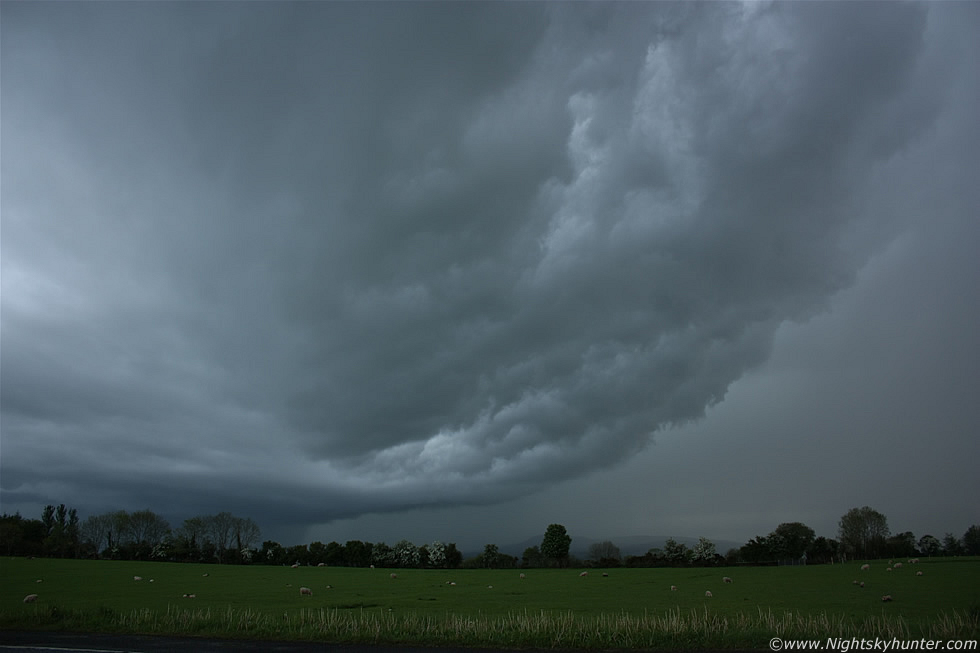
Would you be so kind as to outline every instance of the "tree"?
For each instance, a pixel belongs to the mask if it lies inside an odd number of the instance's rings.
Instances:
[[[813,529],[800,522],[782,523],[775,530],[772,535],[776,535],[781,538],[782,550],[782,557],[796,559],[802,558],[815,539],[815,533]]]
[[[928,534],[920,537],[918,544],[918,549],[922,555],[929,557],[939,555],[942,548],[942,543],[934,536]]]
[[[609,540],[593,543],[589,548],[589,559],[597,563],[603,564],[607,566],[618,564],[621,558],[621,553],[619,548]]]
[[[483,556],[483,565],[487,568],[494,568],[497,566],[499,550],[496,544],[487,544],[484,549]]]
[[[839,521],[839,537],[841,545],[855,557],[867,559],[878,557],[884,554],[884,547],[889,534],[887,519],[883,514],[869,507],[851,509]]]
[[[372,564],[379,567],[393,567],[397,565],[396,559],[392,548],[384,542],[378,542],[373,545],[372,554]]]
[[[559,524],[552,524],[547,527],[540,549],[543,555],[558,562],[559,566],[564,566],[567,562],[570,546],[572,539],[567,533],[565,527]]]
[[[675,566],[680,566],[685,565],[689,561],[690,553],[685,544],[679,543],[672,538],[668,538],[666,541],[662,550],[664,558],[668,565]]]
[[[252,544],[259,540],[261,532],[257,524],[250,518],[234,518],[233,527],[237,551],[242,555],[244,561],[245,552],[251,548]]]
[[[966,554],[974,556],[980,555],[980,525],[972,525],[965,533],[962,538],[963,546]]]
[[[418,547],[411,542],[403,539],[395,544],[393,548],[394,559],[398,567],[405,568],[416,568],[420,566],[421,558],[419,552]]]
[[[112,528],[112,519],[111,514],[106,514],[90,516],[82,523],[80,531],[81,539],[93,548],[97,555],[109,547],[109,540]]]
[[[943,553],[947,556],[956,556],[962,554],[962,547],[960,541],[951,533],[946,533],[943,539]]]
[[[160,543],[171,530],[166,520],[148,509],[131,513],[126,521],[126,539],[136,546],[137,557],[146,557],[153,547]]]
[[[700,537],[698,542],[691,551],[691,557],[695,564],[702,565],[707,565],[712,563],[716,554],[716,549],[715,545],[704,537]]]
[[[889,557],[912,557],[916,555],[916,541],[913,532],[905,532],[889,537],[886,542],[886,555]]]
[[[541,567],[545,565],[545,559],[538,546],[533,546],[525,549],[522,556],[521,565],[526,568]]]
[[[428,553],[428,561],[430,566],[436,568],[444,568],[446,565],[446,547],[441,541],[435,541],[426,546]]]
[[[358,540],[354,540],[345,542],[344,549],[344,560],[346,565],[354,567],[368,567],[371,563],[372,549],[372,545]]]
[[[838,554],[839,544],[836,540],[826,538],[822,536],[816,538],[807,551],[808,558],[808,562],[821,563],[831,563]]]
[[[448,543],[445,548],[446,562],[446,567],[452,569],[459,567],[462,562],[462,553],[457,548],[456,543]]]

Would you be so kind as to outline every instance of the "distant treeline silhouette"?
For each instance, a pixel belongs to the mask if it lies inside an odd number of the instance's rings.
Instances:
[[[642,555],[622,556],[617,546],[608,540],[591,545],[586,561],[569,555],[571,538],[560,524],[549,524],[540,546],[528,547],[520,558],[500,552],[496,544],[487,544],[481,554],[465,559],[455,543],[434,542],[418,546],[404,539],[392,545],[357,540],[285,546],[269,539],[258,545],[261,531],[253,519],[237,517],[228,512],[192,517],[173,530],[166,520],[148,509],[134,512],[118,511],[89,517],[81,523],[76,510],[62,505],[44,507],[41,519],[27,519],[18,514],[0,516],[0,554],[8,556],[34,556],[207,563],[419,568],[659,567],[677,567],[832,563],[855,559],[980,555],[980,525],[971,525],[960,539],[947,532],[942,540],[929,534],[916,539],[911,531],[891,535],[885,516],[869,507],[851,509],[840,519],[838,539],[815,536],[814,530],[799,522],[783,523],[767,535],[754,537],[741,547],[720,555],[705,537],[691,547],[672,539]]]

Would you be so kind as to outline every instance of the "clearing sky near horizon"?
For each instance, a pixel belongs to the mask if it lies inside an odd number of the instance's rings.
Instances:
[[[887,515],[893,530],[959,534],[978,521],[980,319],[980,153],[980,5],[971,3],[0,3],[0,191],[0,403],[1,510],[36,517],[45,503],[68,503],[83,515],[149,508],[172,520],[225,511],[257,521],[267,539],[505,541],[542,533],[549,522],[595,537],[659,533],[743,540],[797,520],[830,537],[847,509],[869,504]]]

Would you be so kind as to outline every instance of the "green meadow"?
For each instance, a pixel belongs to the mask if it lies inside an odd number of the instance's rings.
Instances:
[[[590,570],[583,578],[579,569],[541,569],[517,570],[434,570],[201,565],[139,562],[0,558],[0,629],[61,629],[279,639],[484,646],[606,649],[730,647],[766,648],[771,637],[895,637],[976,638],[980,599],[980,558],[933,559],[887,571],[888,561],[871,561],[871,569],[861,572],[859,563],[797,567]],[[35,603],[23,603],[27,594],[39,595]],[[301,596],[299,587],[311,588],[313,596]]]

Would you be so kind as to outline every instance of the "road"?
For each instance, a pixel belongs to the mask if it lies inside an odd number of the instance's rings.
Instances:
[[[91,653],[168,653],[178,651],[182,653],[344,653],[429,653],[451,650],[444,648],[430,648],[336,644],[300,642],[276,642],[152,636],[51,632],[0,631],[0,653],[58,652]],[[479,649],[479,653],[515,653],[512,651],[495,651],[487,649]]]

